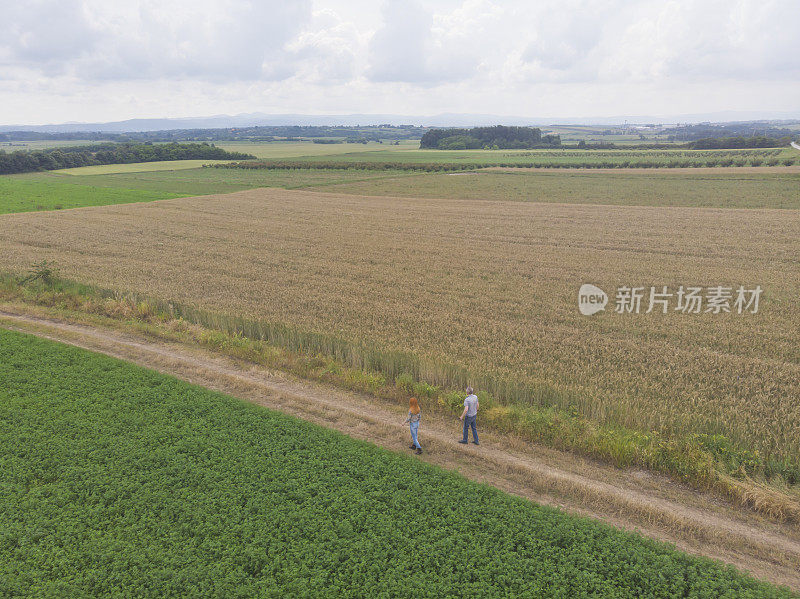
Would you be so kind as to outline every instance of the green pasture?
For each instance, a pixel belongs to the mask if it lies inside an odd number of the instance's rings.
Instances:
[[[250,170],[236,169],[193,168],[187,169],[140,171],[131,170],[106,174],[76,174],[66,175],[55,172],[0,176],[0,213],[33,211],[149,201],[189,196],[229,193],[261,187],[310,188],[390,177],[399,178],[408,174],[397,171],[380,171],[317,169]]]
[[[354,153],[359,154],[369,154],[373,152],[381,152],[391,149],[395,151],[403,151],[407,149],[419,149],[419,140],[401,140],[399,146],[392,145],[388,142],[380,143],[374,142],[360,143],[320,144],[311,141],[287,142],[280,141],[272,142],[215,142],[216,146],[229,151],[240,152],[252,154],[261,159],[270,160],[305,157],[312,159],[317,157],[346,156]]]
[[[771,158],[776,158],[779,162],[787,158],[798,160],[798,153],[791,149],[693,150],[633,150],[624,148],[609,150],[544,149],[528,150],[465,150],[405,149],[397,150],[388,148],[381,150],[330,155],[323,157],[305,156],[295,159],[306,161],[432,163],[448,163],[492,166],[497,165],[528,165],[577,167],[584,164],[593,166],[607,164],[612,167],[637,167],[639,163],[646,163],[651,167],[688,166],[705,166],[708,160],[717,160],[716,166],[736,166],[738,160],[744,161],[742,166],[750,164],[754,158],[762,160],[764,167]],[[722,163],[729,160],[731,164]]]
[[[68,176],[62,176],[35,173],[33,174],[0,176],[0,214],[5,213],[63,209],[90,206],[143,202],[181,197],[189,194],[153,189],[133,189],[122,187],[108,187],[96,185]]]
[[[315,190],[367,195],[614,205],[800,209],[800,172],[730,172],[720,173],[644,169],[622,172],[597,172],[566,169],[539,171],[484,171],[461,173],[433,173],[417,174],[413,172],[324,169],[291,169],[261,170],[196,168],[188,169],[116,173],[100,175],[64,175],[41,173],[0,177],[0,213],[53,209],[148,201],[178,197],[227,193],[262,187]]]

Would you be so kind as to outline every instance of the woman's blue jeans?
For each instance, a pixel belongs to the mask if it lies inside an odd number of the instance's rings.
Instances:
[[[417,449],[422,449],[418,441],[418,437],[419,421],[415,422],[410,422],[410,429],[412,440]]]

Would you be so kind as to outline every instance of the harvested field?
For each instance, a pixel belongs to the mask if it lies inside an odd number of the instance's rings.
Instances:
[[[271,189],[225,195],[49,213],[6,215],[0,221],[1,268],[25,269],[38,259],[57,260],[63,275],[105,286],[188,302],[232,314],[244,314],[387,349],[412,352],[425,359],[425,376],[434,382],[445,379],[452,363],[464,368],[477,379],[512,382],[509,393],[519,395],[522,383],[531,402],[550,402],[606,423],[618,423],[638,430],[725,433],[740,447],[757,450],[766,456],[799,462],[800,406],[790,399],[800,394],[800,321],[797,283],[800,278],[800,214],[793,211],[574,206],[491,201],[372,198]],[[765,289],[759,314],[613,314],[613,289],[622,286],[760,286]],[[610,309],[589,319],[577,313],[577,288],[590,281],[612,294]]]

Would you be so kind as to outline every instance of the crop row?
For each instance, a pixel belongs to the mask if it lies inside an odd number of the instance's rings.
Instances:
[[[439,163],[330,161],[249,161],[208,165],[209,168],[228,169],[298,170],[321,169],[387,171],[447,172],[473,170],[490,167],[519,168],[600,168],[608,169],[621,168],[663,168],[773,166],[791,166],[800,163],[800,158],[791,156],[782,158],[743,152],[739,153],[726,153],[720,156],[705,154],[669,154],[659,158],[637,159],[626,154],[614,156],[588,156],[584,154],[579,158],[555,156],[551,159],[523,162],[515,161]]]

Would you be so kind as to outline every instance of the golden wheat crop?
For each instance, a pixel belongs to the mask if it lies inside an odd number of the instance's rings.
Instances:
[[[263,189],[227,195],[45,213],[6,215],[0,218],[0,268],[22,270],[41,259],[56,261],[63,275],[105,287],[135,291],[227,313],[245,315],[386,350],[408,352],[420,357],[418,374],[436,384],[475,379],[501,396],[574,408],[596,420],[643,430],[724,433],[740,445],[777,457],[800,459],[800,213],[795,211],[531,204],[515,202],[381,198]],[[760,286],[765,290],[758,314],[615,314],[612,307],[590,318],[577,313],[577,290],[588,281],[612,293],[619,286]]]

